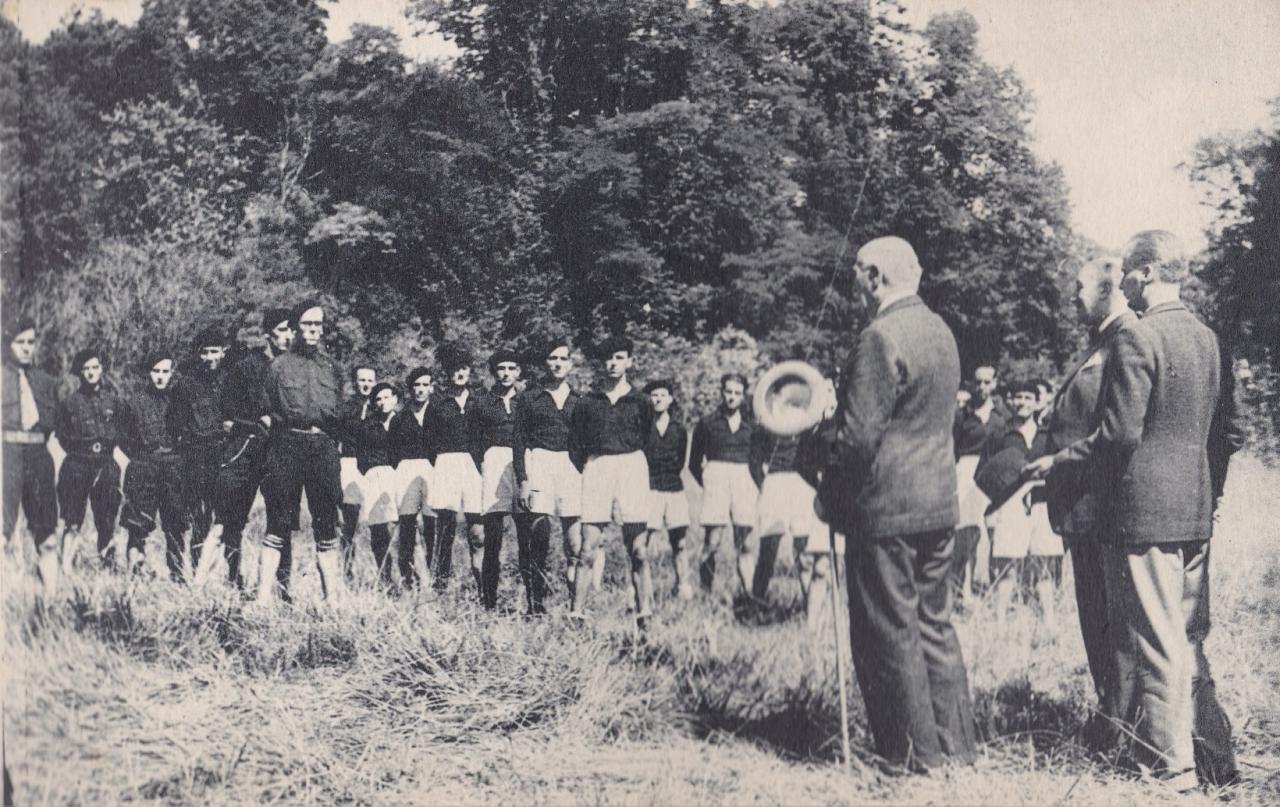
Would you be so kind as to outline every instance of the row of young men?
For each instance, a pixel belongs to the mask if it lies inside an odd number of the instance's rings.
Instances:
[[[56,589],[59,563],[69,567],[88,502],[93,506],[100,551],[108,563],[120,497],[117,449],[125,456],[123,525],[129,533],[128,566],[141,567],[146,536],[158,525],[165,531],[169,572],[182,580],[184,532],[193,523],[191,561],[197,582],[208,576],[220,542],[231,582],[241,586],[241,539],[257,491],[268,507],[258,598],[288,597],[291,535],[297,528],[301,493],[306,492],[326,593],[337,592],[341,560],[350,569],[350,547],[358,523],[368,523],[376,563],[386,580],[390,575],[391,523],[398,523],[400,584],[416,585],[413,556],[420,517],[426,560],[440,586],[449,581],[454,533],[465,522],[474,574],[485,606],[496,606],[504,517],[514,516],[528,611],[541,614],[550,588],[547,566],[553,518],[565,534],[573,612],[581,612],[598,566],[604,527],[619,521],[630,558],[638,618],[646,622],[653,608],[648,546],[665,530],[674,551],[678,597],[691,598],[689,505],[680,476],[685,464],[704,491],[701,521],[708,535],[700,569],[702,584],[711,586],[717,550],[733,533],[744,587],[764,597],[774,557],[757,565],[759,539],[791,535],[807,547],[800,557],[802,583],[828,576],[830,538],[812,511],[813,490],[795,470],[798,438],[777,440],[758,428],[744,408],[746,379],[734,374],[721,379],[722,407],[695,428],[692,443],[672,411],[674,383],[658,380],[637,391],[628,380],[633,348],[624,338],[598,345],[602,374],[599,390],[581,395],[568,384],[573,362],[569,344],[553,339],[542,353],[542,382],[517,393],[522,363],[508,350],[492,355],[493,390],[472,391],[468,355],[445,345],[437,362],[450,388],[436,396],[433,370],[420,366],[405,377],[405,407],[394,384],[378,383],[373,368],[357,367],[351,373],[358,395],[344,402],[342,372],[322,348],[323,308],[305,304],[292,311],[271,308],[262,318],[267,344],[224,369],[227,338],[214,328],[203,331],[193,345],[201,364],[174,384],[174,356],[158,351],[143,361],[147,389],[125,402],[104,386],[102,354],[86,349],[73,359],[80,386],[60,403],[53,380],[34,366],[35,327],[27,321],[10,328],[5,380],[5,532],[11,536],[21,506],[40,551],[39,569],[48,595]],[[53,501],[53,465],[47,443],[54,432],[66,453]],[[53,540],[59,502],[65,526],[60,540]],[[343,513],[341,538],[335,537],[338,509]]]

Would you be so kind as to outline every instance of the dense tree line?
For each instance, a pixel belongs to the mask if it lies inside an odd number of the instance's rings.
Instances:
[[[105,344],[120,365],[158,342],[178,342],[198,322],[219,318],[249,326],[257,309],[310,290],[339,311],[332,345],[339,354],[369,353],[393,371],[444,338],[461,338],[478,350],[524,342],[546,329],[566,329],[583,340],[623,328],[663,361],[701,367],[709,342],[765,360],[797,356],[830,363],[865,315],[840,271],[858,244],[880,234],[900,234],[917,245],[927,272],[923,293],[957,331],[964,360],[1057,365],[1076,347],[1062,264],[1085,248],[1070,232],[1065,189],[1058,170],[1033,156],[1026,131],[1032,102],[1016,75],[987,65],[976,52],[977,25],[966,13],[938,16],[921,32],[900,22],[893,4],[804,0],[764,5],[663,0],[412,0],[409,11],[462,47],[454,65],[410,64],[389,31],[358,25],[345,43],[326,43],[324,10],[313,0],[148,0],[136,25],[79,15],[36,47],[0,20],[0,118],[5,125],[3,271],[6,304],[30,310],[46,325],[46,353],[63,359],[88,339]]]

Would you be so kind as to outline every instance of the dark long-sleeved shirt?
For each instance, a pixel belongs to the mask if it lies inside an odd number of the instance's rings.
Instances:
[[[541,449],[555,452],[570,451],[572,416],[582,397],[571,389],[562,408],[558,407],[548,389],[527,390],[519,395],[519,404],[516,408],[516,417],[513,448],[513,465],[517,480],[522,482],[527,479],[524,454],[525,450]]]
[[[221,399],[222,376],[221,372],[209,372],[204,366],[198,366],[175,386],[171,394],[172,419],[176,426],[179,445],[205,441],[221,437],[224,433],[222,428]]]
[[[264,349],[246,355],[229,368],[222,387],[220,403],[222,420],[232,422],[241,427],[257,428],[261,417],[267,413],[264,403],[264,394],[266,375],[273,358]]]
[[[392,444],[393,438],[389,425],[389,421],[393,422],[395,416],[387,416],[375,411],[359,424],[359,442],[358,467],[361,473],[367,472],[370,468],[394,465]]]
[[[400,461],[407,459],[427,459],[434,462],[435,456],[432,449],[429,431],[430,419],[434,417],[438,401],[429,401],[421,425],[415,414],[420,407],[414,401],[396,415],[391,424],[390,447],[392,464],[398,465]]]
[[[495,446],[515,446],[514,437],[516,413],[519,405],[518,396],[514,395],[510,401],[510,412],[506,406],[496,387],[494,391],[477,394],[475,405],[469,408],[477,438],[483,451]]]
[[[746,413],[740,413],[741,420],[736,432],[730,429],[727,415],[723,410],[701,420],[694,429],[689,458],[689,470],[701,486],[704,461],[714,461],[750,464],[752,460],[751,445],[757,425]],[[753,471],[753,476],[759,475]]]
[[[757,428],[753,434],[750,463],[753,474],[759,473],[760,477],[756,479],[758,486],[762,481],[765,474],[799,471],[800,450],[802,435],[795,435],[782,437],[771,434],[763,428]]]
[[[340,448],[342,457],[360,457],[365,431],[363,427],[365,420],[376,415],[376,409],[372,401],[368,400],[367,396],[358,395],[353,399],[348,401],[341,407],[340,424],[341,431],[338,437],[341,444]]]
[[[953,440],[955,444],[955,455],[957,459],[967,455],[981,455],[985,443],[991,436],[1002,434],[1005,430],[1008,418],[1007,410],[995,399],[990,413],[985,423],[974,412],[972,407],[967,405],[957,411],[953,425]]]
[[[687,442],[687,432],[683,425],[674,419],[670,419],[665,433],[659,433],[656,423],[650,427],[645,452],[649,470],[650,486],[652,490],[666,492],[675,492],[683,490],[681,475],[684,465]]]
[[[428,430],[430,443],[435,456],[448,453],[471,453],[478,467],[482,460],[483,454],[470,412],[476,405],[478,395],[473,392],[468,395],[461,408],[453,395],[447,395],[432,404]]]
[[[325,353],[315,350],[295,349],[276,358],[269,367],[264,387],[266,410],[271,417],[273,429],[304,429],[319,427],[335,438],[340,432],[339,417],[343,400],[343,373],[337,362]]]
[[[158,390],[152,387],[136,395],[128,402],[122,421],[122,449],[132,459],[150,454],[176,450],[178,441],[172,409],[172,397],[169,390]]]
[[[89,446],[95,442],[100,443],[105,447],[117,445],[120,440],[120,422],[123,406],[121,400],[114,392],[104,389],[101,383],[93,388],[81,382],[81,386],[64,400],[56,419],[56,430],[60,444],[69,452],[86,452]]]
[[[31,366],[21,367],[14,361],[5,360],[3,364],[3,430],[22,431],[20,391],[20,372],[25,372],[35,401],[39,419],[33,430],[48,432],[54,429],[58,406],[57,382],[50,375],[39,369]]]
[[[633,388],[612,404],[604,392],[593,392],[584,396],[573,413],[571,457],[576,454],[575,464],[581,467],[590,456],[624,454],[644,449],[653,420],[653,409],[648,397]]]

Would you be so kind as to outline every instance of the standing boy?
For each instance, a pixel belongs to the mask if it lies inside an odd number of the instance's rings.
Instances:
[[[687,447],[687,433],[680,421],[672,416],[674,382],[665,379],[651,382],[643,389],[649,397],[654,414],[645,449],[651,491],[648,521],[648,541],[651,549],[655,544],[658,532],[665,530],[670,543],[676,580],[675,595],[682,600],[692,599],[694,591],[689,579],[689,548],[687,542],[690,519],[688,498],[684,490],[681,475],[684,467]]]
[[[428,417],[434,417],[434,408],[428,413],[434,388],[432,371],[426,367],[417,367],[406,376],[405,385],[413,398],[393,420],[391,426],[391,458],[398,476],[399,503],[398,562],[402,585],[406,590],[416,585],[417,575],[414,566],[414,552],[419,514],[423,516],[423,538],[424,558],[429,571],[432,562],[435,542],[435,514],[428,505],[433,473],[433,458],[428,429]]]
[[[341,436],[340,481],[343,495],[341,507],[342,519],[340,546],[344,571],[350,581],[354,539],[359,522],[365,495],[363,475],[360,470],[361,436],[364,432],[364,421],[375,411],[370,393],[377,382],[376,370],[367,364],[358,364],[351,370],[351,378],[356,390],[356,396],[345,405],[341,418]]]
[[[622,336],[606,339],[598,349],[604,364],[600,388],[585,396],[575,411],[572,427],[575,448],[583,458],[583,550],[575,560],[577,567],[571,613],[581,615],[591,583],[591,567],[606,525],[619,517],[630,564],[638,628],[645,633],[652,613],[652,589],[646,535],[650,497],[648,468],[643,450],[654,418],[650,399],[632,387],[626,375],[633,363],[633,344]]]
[[[745,399],[746,379],[740,373],[725,373],[720,382],[722,401],[718,411],[699,422],[693,433],[688,466],[693,477],[704,490],[701,523],[706,530],[706,542],[701,569],[702,585],[709,591],[714,580],[717,553],[727,534],[732,532],[738,557],[738,572],[743,589],[762,599],[765,594],[754,579],[758,560],[758,543],[752,533],[755,524],[760,470],[752,465],[751,447],[756,424],[741,408]],[[768,576],[763,581],[767,588]]]
[[[437,514],[436,568],[433,584],[437,589],[445,588],[452,576],[452,549],[457,530],[459,513],[463,514],[466,522],[473,577],[480,588],[484,538],[481,520],[483,482],[480,470],[482,455],[471,412],[476,403],[470,391],[470,356],[458,345],[444,345],[439,352],[440,367],[450,378],[450,390],[436,409],[429,426],[430,440],[435,458],[429,501],[430,506]]]
[[[484,544],[481,581],[481,602],[488,610],[496,607],[501,564],[501,552],[505,517],[514,512],[518,490],[513,464],[513,453],[517,398],[517,382],[521,373],[518,357],[511,350],[502,349],[492,353],[488,367],[496,380],[490,392],[479,394],[472,412],[473,424],[483,455],[481,466],[483,527]]]
[[[397,520],[399,500],[398,477],[393,466],[391,429],[399,404],[398,395],[393,385],[383,382],[375,385],[369,392],[375,411],[360,424],[359,443],[359,470],[363,479],[363,494],[360,519],[369,525],[371,548],[381,583],[388,588],[391,583],[391,562],[389,557],[391,541],[390,525]]]
[[[188,519],[191,526],[190,551],[193,573],[197,569],[204,543],[215,521],[215,507],[217,500],[217,480],[226,433],[221,412],[222,363],[226,354],[227,340],[222,328],[211,326],[201,331],[192,342],[197,361],[174,388],[171,412],[176,426],[179,452],[182,458],[183,478]]]
[[[186,493],[183,489],[182,463],[177,450],[177,435],[171,409],[170,384],[174,369],[174,360],[171,353],[160,351],[151,354],[142,364],[148,379],[147,389],[133,397],[126,407],[122,427],[122,446],[130,460],[124,475],[124,500],[120,521],[128,534],[127,567],[130,571],[139,571],[144,563],[146,538],[157,524],[157,514],[165,536],[166,560],[171,579],[178,583],[183,580],[182,543],[187,521]]]

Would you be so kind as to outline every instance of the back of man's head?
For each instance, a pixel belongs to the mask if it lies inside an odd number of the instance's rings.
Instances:
[[[888,287],[899,290],[917,291],[922,273],[922,269],[915,251],[907,241],[898,237],[889,236],[874,239],[863,246],[857,254],[857,260],[868,268],[874,265]]]
[[[1124,249],[1123,270],[1126,273],[1148,266],[1152,267],[1155,281],[1179,285],[1186,280],[1189,274],[1189,267],[1183,246],[1179,238],[1169,231],[1161,230],[1146,230],[1138,233],[1131,238]]]

